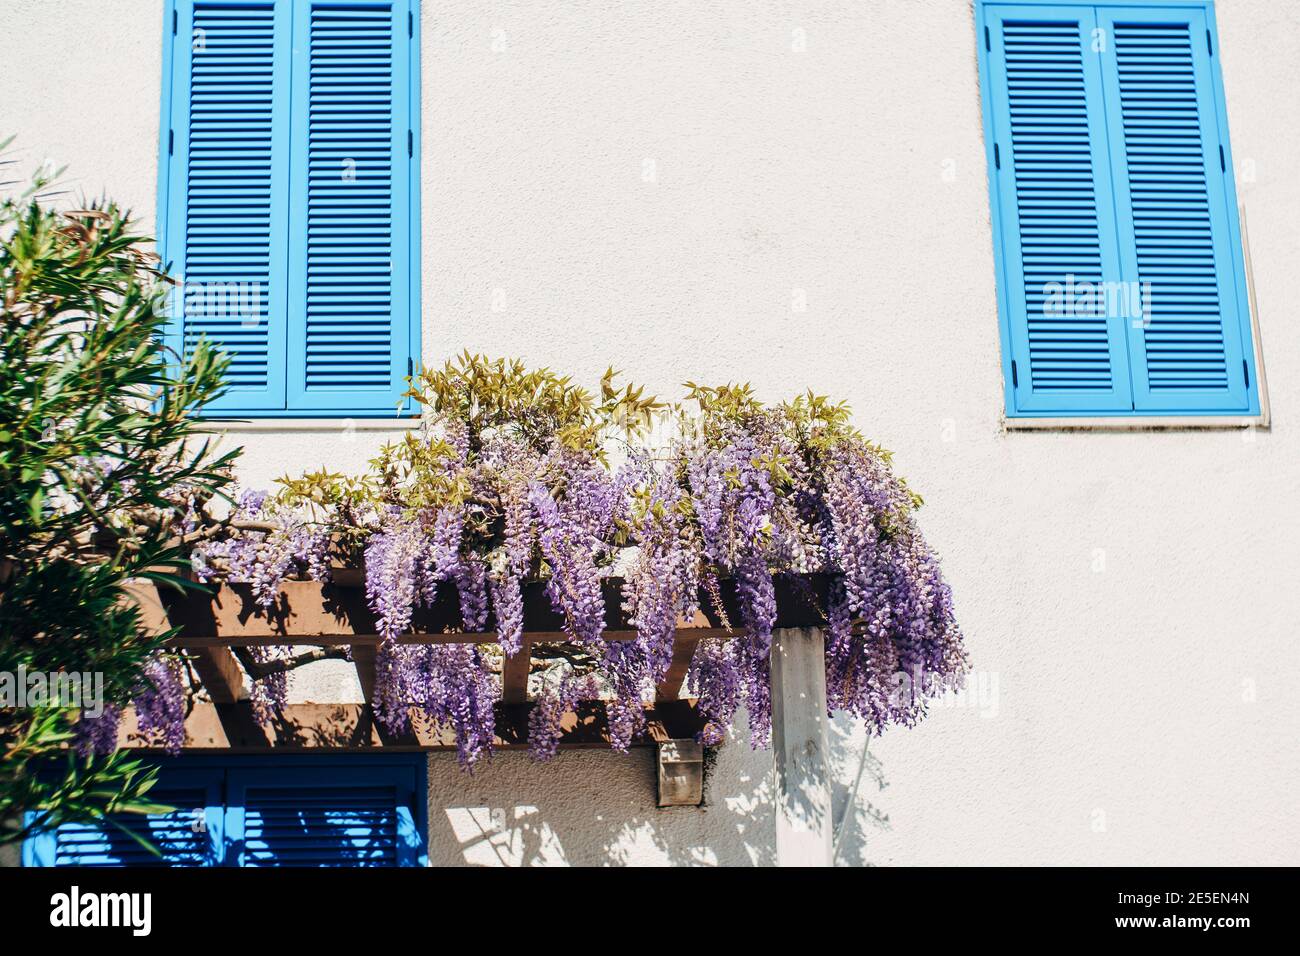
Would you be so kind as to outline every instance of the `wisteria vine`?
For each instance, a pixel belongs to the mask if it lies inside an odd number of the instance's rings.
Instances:
[[[920,500],[891,469],[890,456],[851,428],[847,408],[810,393],[773,408],[759,403],[748,386],[689,387],[687,400],[669,407],[605,375],[598,398],[549,371],[468,355],[414,378],[411,394],[425,409],[420,431],[383,450],[366,476],[350,478],[320,472],[282,481],[276,495],[246,492],[234,504],[243,524],[194,548],[194,566],[200,579],[247,583],[257,601],[270,609],[287,577],[329,581],[333,566],[360,566],[381,642],[377,660],[376,717],[390,733],[407,733],[418,720],[453,732],[461,762],[469,768],[492,752],[503,662],[525,645],[524,588],[537,580],[563,621],[567,651],[534,663],[529,738],[534,757],[547,759],[556,753],[564,714],[586,701],[604,699],[612,746],[624,750],[645,728],[645,704],[669,671],[676,628],[702,612],[726,628],[727,637],[699,642],[686,682],[705,720],[701,742],[719,744],[743,706],[755,748],[769,742],[771,718],[769,654],[778,611],[776,580],[823,574],[830,584],[825,608],[828,704],[879,732],[892,723],[910,726],[925,714],[927,701],[960,681],[968,666],[948,587],[914,519]],[[418,612],[448,587],[455,589],[465,633],[496,632],[497,644],[403,642]],[[174,746],[174,686],[160,662],[146,700],[137,703],[141,729]],[[254,700],[263,720],[285,705],[285,672],[278,670],[255,682]],[[605,640],[609,580],[621,581],[622,609],[636,639]],[[727,580],[734,582],[739,620],[729,621],[719,593]],[[288,649],[260,650],[272,660]]]

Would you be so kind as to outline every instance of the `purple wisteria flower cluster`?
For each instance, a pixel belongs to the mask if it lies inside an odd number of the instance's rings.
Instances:
[[[891,722],[911,726],[925,714],[926,700],[964,674],[967,664],[961,635],[954,618],[951,592],[913,517],[914,501],[904,485],[892,475],[885,460],[865,445],[844,443],[830,450],[822,463],[828,567],[836,572],[828,611],[827,662],[828,706],[854,714],[878,732]]]
[[[226,538],[208,541],[195,548],[191,556],[193,570],[199,581],[221,580],[250,584],[256,601],[267,609],[274,604],[281,582],[290,575],[303,574],[314,580],[327,581],[330,575],[329,549],[330,533],[325,525],[305,521],[294,511],[278,507],[266,491],[245,490],[238,495],[233,515],[237,530]]]
[[[762,405],[747,386],[690,387],[688,401],[667,407],[631,388],[617,389],[607,372],[598,399],[554,373],[468,355],[417,377],[410,393],[426,408],[422,428],[383,450],[364,479],[322,475],[291,483],[274,499],[246,493],[238,507],[248,519],[278,522],[271,530],[245,530],[199,547],[194,560],[201,578],[248,582],[267,608],[286,576],[327,579],[333,553],[364,567],[366,593],[381,640],[377,663],[376,716],[388,731],[403,735],[418,721],[454,735],[461,763],[470,768],[492,752],[504,662],[525,649],[524,587],[541,581],[568,638],[559,652],[536,656],[531,663],[538,692],[529,715],[530,749],[539,760],[556,754],[564,714],[585,700],[604,699],[612,746],[624,750],[645,728],[645,706],[670,670],[676,629],[703,614],[727,633],[700,641],[686,681],[706,721],[701,740],[717,745],[743,707],[754,747],[767,745],[771,726],[770,657],[780,577],[826,576],[826,664],[829,707],[853,714],[878,733],[891,724],[911,725],[925,713],[926,701],[962,679],[967,664],[949,590],[914,518],[920,500],[893,471],[889,456],[850,427],[847,408],[810,393],[775,408]],[[495,633],[496,643],[408,643],[417,612],[454,587],[465,634]],[[636,639],[606,639],[610,580],[621,580],[621,609]],[[734,621],[722,605],[724,584],[738,596]],[[270,708],[283,704],[283,687],[263,689]]]
[[[495,734],[494,703],[500,693],[475,644],[405,644],[397,640],[409,630],[415,608],[433,603],[440,584],[455,583],[466,630],[480,633],[487,624],[489,603],[485,562],[463,549],[464,521],[458,509],[444,508],[427,523],[395,512],[388,514],[383,529],[372,535],[365,547],[366,589],[382,641],[377,658],[376,716],[388,731],[397,734],[410,732],[413,709],[424,719],[453,728],[461,761],[469,767],[490,750]]]
[[[160,746],[168,754],[179,753],[185,741],[186,698],[183,665],[179,657],[172,653],[156,652],[144,664],[141,681],[130,701],[135,711],[138,732],[152,745]],[[116,705],[106,704],[99,715],[93,718],[83,716],[76,726],[77,736],[76,745],[82,755],[106,755],[116,749],[123,709]]]

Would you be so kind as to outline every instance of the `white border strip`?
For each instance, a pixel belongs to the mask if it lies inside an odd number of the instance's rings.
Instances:
[[[1243,429],[1253,427],[1268,427],[1265,417],[1233,416],[1150,416],[1138,418],[1075,417],[1071,418],[1004,418],[1005,431],[1152,431],[1175,430],[1214,430]]]
[[[1271,426],[1271,409],[1268,392],[1253,270],[1253,262],[1251,254],[1245,205],[1239,203],[1239,217],[1246,274],[1246,280],[1257,381],[1256,385],[1260,404],[1259,426],[1265,428]]]
[[[403,432],[417,429],[420,424],[420,417],[408,417],[387,419],[338,417],[314,419],[284,419],[278,418],[231,420],[203,420],[195,431],[204,434],[300,432],[326,432],[335,433],[345,431]]]

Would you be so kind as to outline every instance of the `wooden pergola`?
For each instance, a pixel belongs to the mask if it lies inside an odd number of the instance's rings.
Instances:
[[[257,603],[248,584],[213,585],[211,595],[144,586],[134,590],[150,627],[180,629],[169,645],[186,650],[209,701],[193,697],[186,721],[186,752],[256,753],[298,751],[448,750],[455,747],[451,733],[416,720],[409,735],[391,736],[374,720],[375,663],[381,641],[358,573],[344,572],[331,585],[308,581],[283,581],[276,603],[268,610]],[[830,797],[826,766],[826,701],[823,634],[826,585],[825,577],[780,575],[775,579],[778,611],[772,651],[773,746],[778,796],[777,830],[778,858],[787,863],[819,864],[830,861]],[[705,723],[694,700],[681,695],[687,670],[699,642],[736,635],[741,619],[734,582],[722,581],[717,599],[701,592],[699,613],[676,630],[671,665],[646,711],[647,733],[633,745],[670,747],[693,741]],[[365,703],[290,703],[268,725],[257,721],[245,688],[246,676],[260,670],[247,651],[253,647],[286,646],[310,648],[287,663],[291,667],[350,655]],[[535,664],[574,648],[541,584],[529,583],[524,588],[525,647],[515,656],[503,658],[502,693],[496,716],[496,745],[503,750],[527,746],[529,700],[528,677]],[[464,633],[455,589],[445,587],[432,607],[417,609],[404,643],[497,643],[496,632]],[[560,748],[607,746],[609,740],[604,703],[588,700],[563,717]],[[630,640],[637,636],[621,608],[621,579],[605,579],[606,641]],[[147,747],[129,707],[123,718],[119,742],[126,747]]]
[[[376,748],[437,750],[455,747],[451,735],[418,723],[412,733],[398,738],[385,733],[371,714],[379,636],[360,581],[340,576],[342,582],[284,581],[276,604],[268,610],[255,603],[249,584],[212,584],[213,595],[148,588],[137,590],[152,627],[180,627],[170,645],[186,650],[211,702],[195,701],[186,722],[187,750],[255,751],[318,748],[368,750]],[[365,703],[300,703],[287,705],[270,726],[257,723],[246,695],[245,675],[259,670],[244,651],[258,646],[286,646],[317,648],[291,659],[290,667],[338,657],[348,648]],[[695,736],[703,724],[694,700],[682,696],[687,669],[700,641],[734,636],[740,618],[733,582],[721,583],[722,608],[702,594],[702,611],[676,631],[671,667],[646,710],[648,734],[634,743],[645,746]],[[517,655],[504,658],[497,724],[497,745],[506,748],[527,746],[528,675],[553,649],[566,650],[570,639],[540,582],[524,588],[525,645]],[[411,631],[399,639],[401,643],[497,643],[496,632],[469,633],[459,630],[461,618],[454,588],[443,588],[434,606],[416,610]],[[811,576],[801,579],[778,578],[779,627],[820,626],[825,583]],[[561,747],[608,745],[604,705],[591,700],[564,718]],[[614,642],[636,637],[621,608],[621,580],[612,577],[604,582],[607,614],[605,638]],[[142,746],[129,713],[123,727],[126,746]]]

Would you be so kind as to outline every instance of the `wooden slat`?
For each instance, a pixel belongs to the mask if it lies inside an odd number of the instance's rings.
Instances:
[[[525,639],[519,652],[512,657],[507,656],[504,661],[502,675],[502,702],[506,704],[522,704],[528,699],[528,679],[531,667],[531,641]]]
[[[226,647],[203,647],[190,650],[190,655],[195,671],[214,703],[223,704],[239,702],[245,698],[244,675],[231,651]]]
[[[399,741],[385,741],[376,728],[366,704],[289,704],[271,727],[238,725],[220,712],[247,705],[217,705],[197,700],[186,720],[186,752],[274,752],[328,749],[347,750],[441,751],[455,748],[454,732],[423,726],[417,719],[414,735]],[[647,734],[633,742],[633,746],[647,746],[673,739],[692,738],[703,726],[694,700],[681,700],[646,706]],[[561,720],[561,748],[609,746],[608,723],[602,702],[585,702]],[[527,716],[531,705],[498,705],[496,746],[504,750],[527,747]],[[133,708],[125,709],[119,733],[119,746],[133,749],[149,749],[140,738]]]

